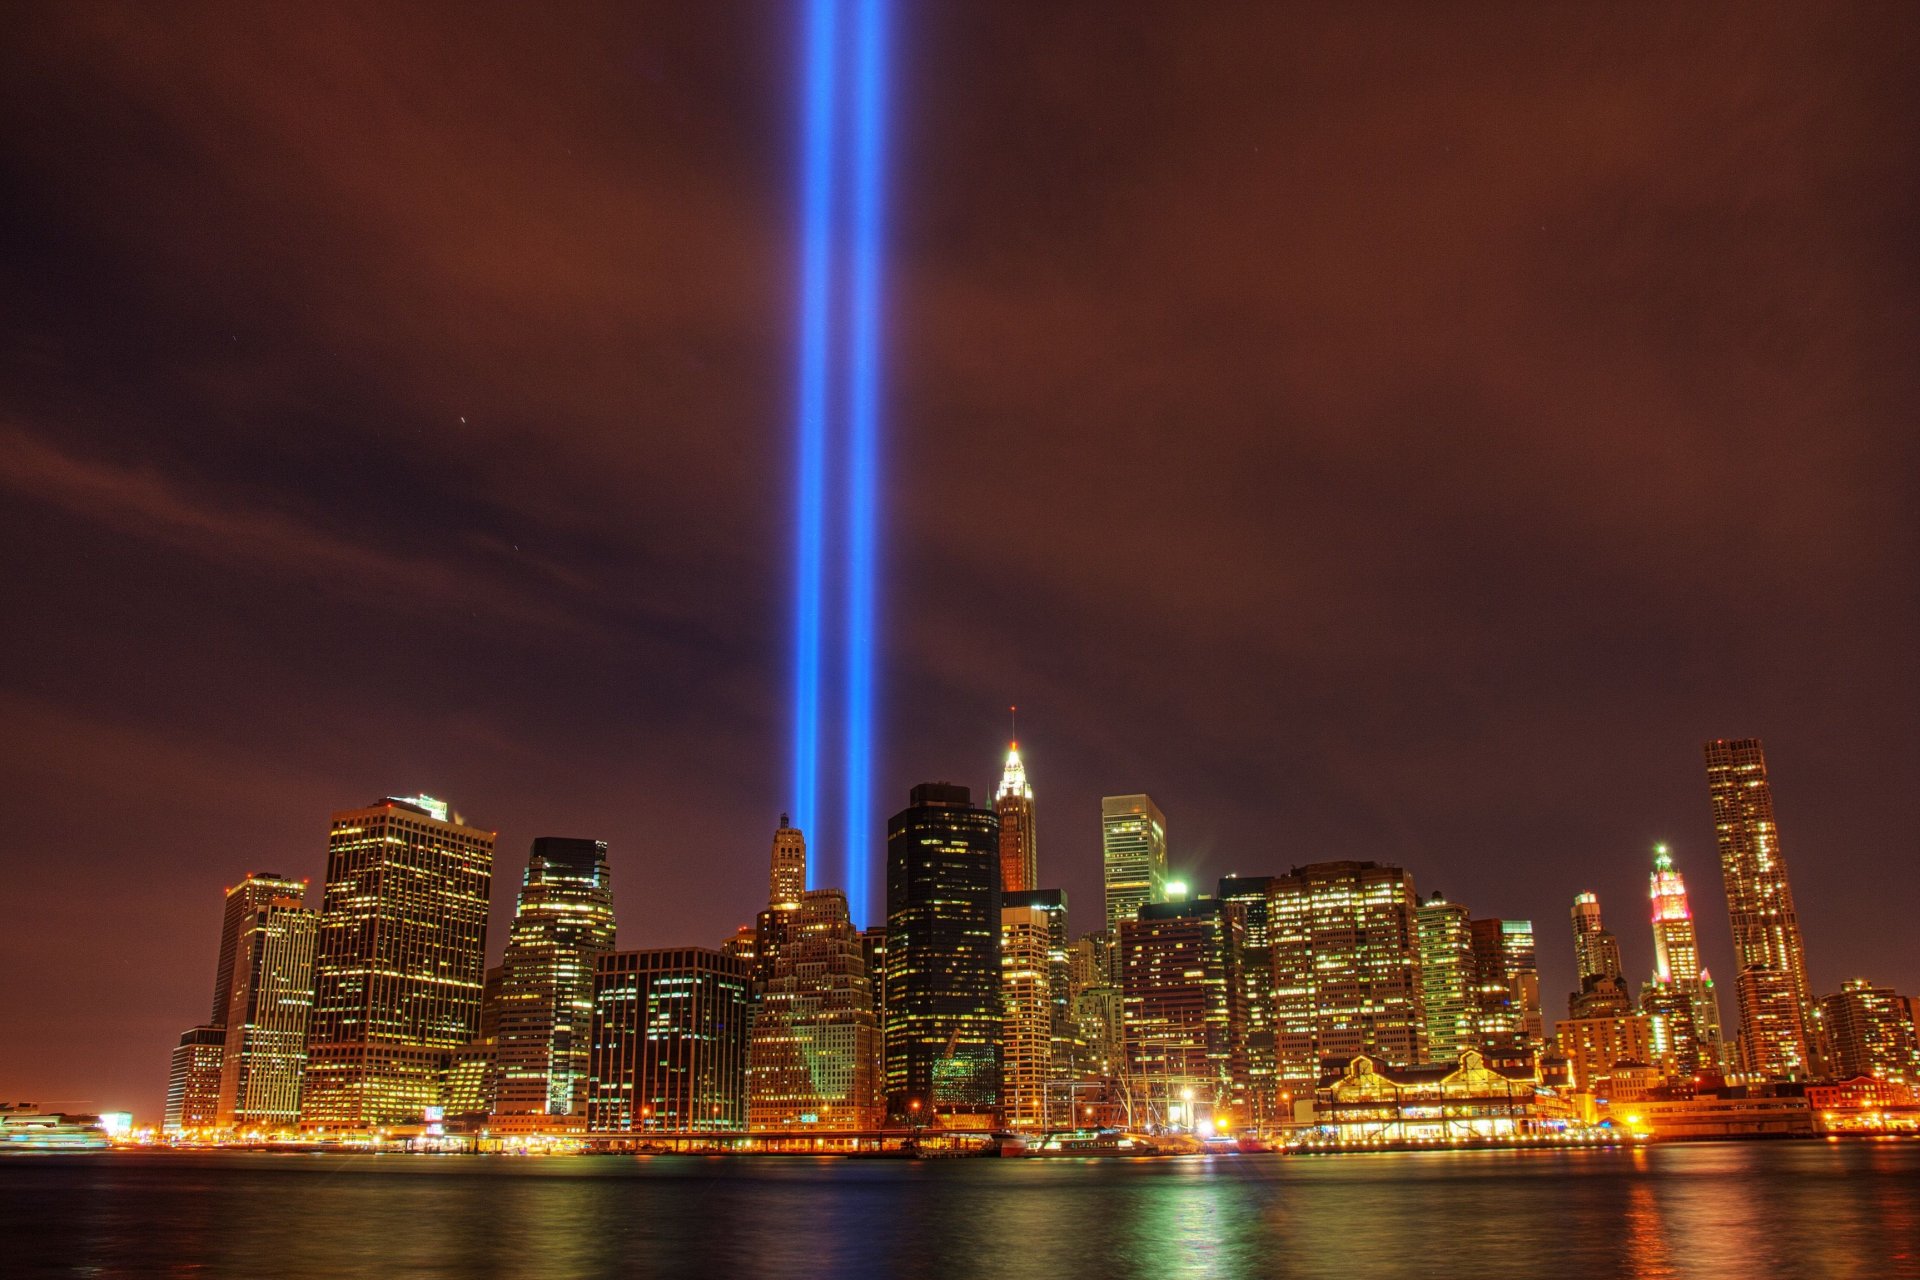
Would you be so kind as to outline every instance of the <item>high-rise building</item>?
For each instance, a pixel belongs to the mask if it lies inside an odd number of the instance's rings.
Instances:
[[[1249,1122],[1259,1126],[1280,1113],[1274,1021],[1274,955],[1269,922],[1274,876],[1221,876],[1217,886],[1217,897],[1240,907],[1244,925],[1244,940],[1240,967],[1247,1057]]]
[[[1113,937],[1104,929],[1077,938],[1068,953],[1068,983],[1070,1015],[1081,1056],[1077,1077],[1084,1081],[1101,1081],[1119,1077],[1122,1067],[1122,1012],[1120,992],[1114,981]]]
[[[163,1119],[163,1131],[168,1134],[211,1128],[216,1124],[224,1057],[225,1030],[222,1026],[202,1025],[183,1032],[171,1055],[169,1080]]]
[[[477,1038],[481,1023],[494,833],[469,827],[443,802],[422,796],[382,799],[362,809],[334,813],[329,838],[327,881],[319,930],[314,1002],[301,1113],[303,1126],[363,1129],[419,1121],[427,1109],[445,1105],[446,1074],[454,1055]]]
[[[1416,907],[1415,915],[1420,961],[1420,977],[1428,1059],[1437,1062],[1455,1062],[1466,1049],[1479,1047],[1474,989],[1475,973],[1470,928],[1470,912],[1466,905],[1450,902],[1437,890]]]
[[[1276,1070],[1283,1087],[1297,1096],[1317,1083],[1327,1059],[1346,1063],[1362,1052],[1392,1065],[1411,1065],[1427,1060],[1426,1035],[1415,912],[1417,902],[1411,875],[1401,868],[1369,862],[1339,861],[1297,867],[1275,880],[1271,896],[1268,929],[1274,952]]]
[[[1491,1064],[1497,1067],[1531,1067],[1544,1045],[1544,1020],[1540,1002],[1537,956],[1531,921],[1496,919],[1471,920],[1469,930],[1473,956],[1478,1046]]]
[[[587,1128],[597,1134],[744,1134],[748,1123],[746,1083],[750,1016],[750,975],[745,962],[705,947],[607,952],[599,957],[595,970]]]
[[[1038,888],[1035,807],[1034,795],[1016,741],[1011,743],[1000,783],[995,795],[994,810],[999,822],[999,848],[1003,892],[1012,893]]]
[[[1617,1017],[1632,1013],[1632,997],[1626,985],[1618,940],[1604,926],[1597,894],[1590,892],[1576,894],[1570,913],[1573,929],[1578,989],[1570,995],[1568,1003],[1570,1017],[1577,1019]]]
[[[1920,1084],[1920,1045],[1907,1001],[1890,988],[1878,988],[1862,978],[1845,982],[1839,992],[1823,998],[1823,1021],[1832,1047],[1832,1074],[1846,1078],[1865,1076],[1912,1086]]]
[[[1004,1124],[1017,1132],[1036,1132],[1050,1125],[1048,1085],[1053,1073],[1052,929],[1046,910],[1028,905],[1003,905],[1001,912],[1001,954],[1003,1002],[1001,1098]]]
[[[227,889],[209,1025],[226,1026],[241,931],[250,923],[259,907],[276,898],[291,897],[304,898],[307,882],[291,880],[272,872],[249,872],[238,884]]]
[[[1805,1078],[1820,1071],[1820,1028],[1806,968],[1805,954],[1777,826],[1762,744],[1758,739],[1717,739],[1704,744],[1707,774],[1739,972],[1735,978],[1741,1016],[1740,1043],[1743,1068],[1751,1074],[1769,1078]]]
[[[1656,843],[1649,888],[1656,967],[1651,981],[1643,986],[1643,1008],[1652,1018],[1652,1035],[1660,1058],[1679,1074],[1692,1074],[1705,1069],[1717,1074],[1722,1070],[1721,1026],[1717,996],[1710,973],[1702,965],[1684,877],[1675,866],[1669,847]]]
[[[1161,1122],[1188,1129],[1234,1129],[1249,1123],[1247,1096],[1249,1080],[1245,1047],[1244,983],[1240,971],[1245,932],[1243,907],[1210,897],[1146,905],[1119,929],[1125,1081],[1136,1103]]]
[[[874,982],[868,970],[861,936],[850,920],[845,894],[839,889],[806,890],[792,906],[786,946],[762,993],[752,1024],[748,1079],[750,1127],[757,1133],[874,1129],[883,1120],[878,1073],[880,1032],[874,1005]]]
[[[313,992],[317,915],[304,906],[305,883],[254,874],[229,893],[227,920],[235,943],[230,965],[223,965],[229,997],[216,1122],[223,1127],[270,1130],[290,1127],[298,1122]],[[270,895],[250,890],[249,886],[263,877],[275,887]],[[236,920],[233,903],[243,897],[249,906]]]
[[[1107,928],[1117,940],[1119,923],[1136,918],[1141,906],[1166,901],[1167,860],[1166,819],[1157,806],[1144,793],[1102,798],[1102,845]]]
[[[615,921],[606,841],[542,836],[533,841],[502,966],[497,1055],[498,1083],[492,1125],[497,1131],[526,1132],[584,1127],[588,1085],[594,973],[598,957],[614,949]]]
[[[445,1118],[450,1124],[465,1130],[476,1131],[487,1127],[498,1095],[499,1081],[498,1051],[502,992],[504,981],[504,966],[496,965],[487,969],[483,989],[480,1031],[476,1038],[454,1053],[448,1072]]]
[[[1575,1090],[1603,1093],[1609,1075],[1618,1064],[1646,1065],[1654,1061],[1655,1053],[1648,1016],[1643,1014],[1622,1014],[1568,1019],[1557,1024],[1554,1035],[1554,1051],[1569,1062],[1568,1071]]]
[[[735,931],[721,942],[719,949],[728,956],[743,960],[751,969],[755,967],[757,956],[757,928],[751,924],[744,924],[737,927]]]
[[[1076,1076],[1085,1052],[1072,1015],[1071,939],[1065,890],[1034,889],[1002,894],[1002,908],[1021,907],[1040,911],[1046,919],[1048,930],[1048,960],[1047,971],[1052,1071],[1057,1079]]]
[[[890,1115],[962,1125],[989,1125],[999,1107],[1001,1001],[999,845],[997,820],[993,812],[972,807],[968,788],[947,783],[924,783],[912,789],[909,807],[894,815],[888,823],[886,1026],[886,1085]]]
[[[804,832],[789,825],[789,815],[783,812],[773,839],[770,874],[769,906],[796,904],[807,887],[807,848]]]

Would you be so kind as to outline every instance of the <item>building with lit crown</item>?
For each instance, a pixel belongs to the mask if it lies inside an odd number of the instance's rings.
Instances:
[[[1625,1016],[1633,1012],[1633,1001],[1625,979],[1618,939],[1604,926],[1597,894],[1583,891],[1575,897],[1570,913],[1573,929],[1578,989],[1569,996],[1569,1017],[1583,1019]]]
[[[312,1000],[318,915],[304,906],[305,883],[255,873],[228,895],[228,923],[235,924],[233,901],[244,896],[248,904],[231,933],[233,950],[230,966],[222,965],[228,992],[220,1087],[215,1123],[224,1128],[273,1131],[298,1124]],[[264,878],[273,888],[263,893],[255,887]]]
[[[748,1125],[747,1071],[750,1021],[749,970],[743,961],[703,947],[608,952],[600,957],[595,968],[587,1128],[595,1137],[634,1138],[698,1135],[744,1135]]]
[[[946,783],[924,783],[912,789],[909,807],[891,816],[888,825],[885,1051],[887,1105],[891,1116],[962,1127],[991,1127],[999,1112],[1003,1007],[1000,954],[1001,906],[998,821],[993,812],[973,807],[967,787]]]
[[[1034,795],[1016,741],[1010,745],[1001,780],[995,794],[994,810],[999,823],[999,841],[1002,887],[1004,894],[1038,889],[1036,820]]]
[[[1102,849],[1107,929],[1117,938],[1119,923],[1134,919],[1142,905],[1166,901],[1167,859],[1166,820],[1159,808],[1144,793],[1102,798]]]
[[[796,904],[807,887],[807,848],[804,833],[790,825],[788,814],[782,813],[774,836],[770,868],[769,905]]]
[[[382,799],[367,807],[333,814],[329,836],[327,879],[318,937],[315,989],[301,1117],[303,1127],[362,1129],[420,1122],[428,1109],[444,1107],[447,1075],[453,1056],[477,1038],[481,1021],[494,833],[469,827],[442,802],[421,796]]]
[[[1734,986],[1740,1007],[1740,1056],[1744,1071],[1765,1078],[1806,1078],[1821,1071],[1821,1037],[1816,1007],[1806,971],[1805,953],[1777,826],[1763,747],[1759,739],[1718,739],[1703,745],[1710,793],[1738,967]]]
[[[1642,1009],[1649,1014],[1657,1056],[1676,1074],[1689,1075],[1704,1071],[1718,1075],[1722,1068],[1721,1027],[1717,996],[1709,970],[1703,968],[1684,878],[1675,865],[1668,845],[1656,844],[1649,888],[1655,956],[1655,973],[1642,990]]]
[[[1282,1087],[1299,1096],[1320,1078],[1324,1060],[1348,1061],[1363,1053],[1378,1061],[1412,1065],[1426,1060],[1427,1050],[1418,935],[1415,920],[1416,897],[1411,875],[1401,868],[1371,862],[1339,861],[1297,867],[1273,881],[1268,928],[1274,953],[1276,1068]]]
[[[502,965],[497,1050],[497,1088],[491,1125],[498,1132],[536,1132],[584,1127],[588,1087],[594,974],[599,957],[614,949],[616,928],[606,841],[542,836],[533,840]]]
[[[875,1012],[874,981],[869,972],[861,935],[851,922],[844,893],[837,889],[805,890],[791,908],[787,944],[761,995],[752,1022],[748,1068],[749,1126],[756,1134],[877,1129],[884,1118],[879,1082],[879,1025]]]

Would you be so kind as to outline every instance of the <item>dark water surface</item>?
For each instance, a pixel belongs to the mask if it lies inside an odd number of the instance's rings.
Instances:
[[[1785,1142],[1668,1146],[1636,1151],[1492,1152],[1108,1161],[965,1160],[930,1162],[634,1157],[547,1158],[116,1153],[0,1158],[0,1275],[635,1277],[981,1277],[1369,1276],[1604,1277],[1920,1276],[1920,1144]]]

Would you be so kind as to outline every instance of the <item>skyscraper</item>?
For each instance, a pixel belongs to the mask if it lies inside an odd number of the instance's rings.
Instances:
[[[502,966],[497,1057],[498,1082],[492,1127],[511,1132],[584,1127],[595,965],[615,944],[615,922],[606,841],[542,836],[533,841]]]
[[[994,809],[999,822],[999,848],[1003,892],[1018,892],[1038,888],[1035,807],[1034,796],[1016,742],[1011,743],[1000,783],[995,795]]]
[[[806,890],[792,906],[786,946],[761,995],[752,1023],[748,1078],[750,1127],[756,1132],[803,1132],[807,1130],[865,1130],[878,1127],[883,1117],[878,1076],[880,1031],[862,937],[851,922],[844,893],[837,889]]]
[[[1437,890],[1414,911],[1419,950],[1423,1015],[1425,1019],[1428,1060],[1439,1062],[1456,1061],[1464,1050],[1478,1047],[1473,989],[1474,967],[1468,907],[1449,901]]]
[[[1135,918],[1140,907],[1150,903],[1164,901],[1167,875],[1166,821],[1164,815],[1147,795],[1110,796],[1102,799],[1102,840],[1106,914],[1109,931],[1117,938],[1119,922]]]
[[[798,903],[807,886],[807,848],[804,832],[789,825],[789,816],[783,812],[773,839],[770,874],[769,906],[775,906]]]
[[[169,1081],[163,1117],[163,1132],[170,1134],[213,1127],[216,1122],[223,1068],[225,1029],[219,1026],[203,1025],[188,1029],[182,1034],[170,1057]]]
[[[1003,905],[1000,915],[1003,1003],[1001,1092],[1004,1124],[1015,1131],[1030,1132],[1046,1128],[1049,1122],[1047,1085],[1053,1074],[1052,928],[1045,909],[1028,905]]]
[[[1085,1052],[1072,1012],[1071,939],[1065,890],[1034,889],[1002,894],[1002,908],[1019,907],[1037,910],[1043,914],[1048,928],[1048,952],[1047,981],[1050,1012],[1051,1068],[1057,1079],[1076,1075]]]
[[[1762,743],[1757,739],[1718,739],[1703,744],[1709,787],[1739,971],[1735,979],[1741,1014],[1740,1044],[1743,1068],[1750,1073],[1771,1078],[1804,1078],[1820,1070],[1819,1022],[1806,971],[1805,954],[1779,837]]]
[[[1845,982],[1839,992],[1823,998],[1824,1025],[1832,1042],[1832,1072],[1841,1077],[1867,1076],[1911,1086],[1920,1085],[1920,1044],[1907,1002],[1890,988],[1878,988],[1862,978]]]
[[[1412,876],[1401,868],[1369,862],[1339,861],[1297,867],[1273,882],[1268,928],[1274,952],[1276,1069],[1282,1085],[1296,1095],[1318,1082],[1324,1060],[1347,1061],[1364,1052],[1396,1066],[1424,1062],[1427,1052]]]
[[[1245,934],[1243,906],[1213,898],[1147,905],[1119,928],[1125,1079],[1136,1104],[1161,1121],[1183,1128],[1237,1128],[1247,1123],[1248,1068],[1245,1047],[1244,983],[1239,971]]]
[[[1717,997],[1710,974],[1702,965],[1684,877],[1675,867],[1668,845],[1656,844],[1649,888],[1656,967],[1651,981],[1644,985],[1642,1003],[1651,1020],[1653,1041],[1659,1057],[1683,1075],[1703,1070],[1721,1071],[1721,1027]]]
[[[1590,892],[1576,894],[1570,913],[1573,930],[1578,988],[1569,998],[1569,1013],[1572,1018],[1581,1019],[1623,1016],[1632,1012],[1632,998],[1626,986],[1618,941],[1604,926],[1597,894]]]
[[[304,905],[305,884],[255,872],[228,894],[227,920],[233,943],[232,962],[221,969],[229,992],[216,1123],[223,1127],[281,1129],[298,1123],[313,991],[317,916]],[[238,898],[248,906],[236,917],[233,907]],[[273,886],[267,893],[258,889],[259,882]]]
[[[1248,1078],[1248,1121],[1258,1126],[1280,1114],[1274,1024],[1274,955],[1270,927],[1270,913],[1274,876],[1221,876],[1217,886],[1218,899],[1237,904],[1242,913],[1244,936],[1240,966]]]
[[[314,1008],[302,1105],[303,1126],[358,1129],[420,1120],[426,1108],[444,1105],[445,1074],[452,1055],[479,1037],[486,970],[485,956],[494,833],[469,827],[442,802],[423,796],[383,798],[365,808],[333,814],[329,839],[327,880],[319,931]]]
[[[1471,920],[1469,930],[1473,958],[1477,1040],[1488,1061],[1498,1067],[1532,1066],[1544,1043],[1544,1020],[1540,1001],[1537,956],[1531,921],[1496,919]]]
[[[990,1125],[999,1105],[1001,1022],[999,839],[995,814],[971,806],[968,788],[947,783],[924,783],[912,789],[909,807],[893,816],[888,823],[886,1030],[887,1095],[890,1114],[982,1127]]]
[[[226,890],[222,932],[216,966],[216,977],[209,1025],[226,1026],[241,931],[261,906],[273,899],[288,896],[304,898],[306,882],[290,880],[274,872],[249,872],[240,882]]]
[[[749,976],[746,962],[703,947],[607,952],[599,957],[595,970],[587,1128],[597,1134],[744,1134],[748,1123],[746,1082],[750,1023]]]

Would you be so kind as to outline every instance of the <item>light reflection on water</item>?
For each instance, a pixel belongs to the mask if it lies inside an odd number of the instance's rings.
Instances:
[[[593,1277],[903,1276],[963,1280],[1101,1277],[1632,1276],[1652,1280],[1729,1276],[1920,1277],[1920,1143],[1749,1143],[1671,1146],[1636,1151],[1476,1152],[1138,1161],[877,1161],[592,1157],[545,1159],[225,1155],[109,1155],[0,1159],[0,1272],[10,1275]]]

